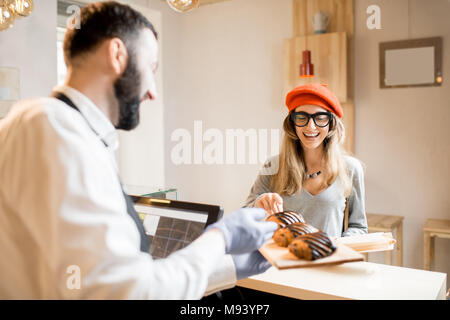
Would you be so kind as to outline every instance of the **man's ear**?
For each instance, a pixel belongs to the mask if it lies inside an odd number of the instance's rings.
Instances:
[[[118,38],[113,38],[108,41],[107,50],[108,48],[108,55],[109,63],[108,63],[111,67],[115,75],[120,76],[125,70],[127,66],[128,60],[128,52],[126,47],[122,40]]]

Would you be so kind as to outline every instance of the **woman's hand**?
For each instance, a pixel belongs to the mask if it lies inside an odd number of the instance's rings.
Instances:
[[[255,202],[255,206],[266,210],[267,214],[272,214],[278,212],[282,212],[283,210],[283,200],[281,196],[279,194],[275,193],[264,193],[257,198]]]

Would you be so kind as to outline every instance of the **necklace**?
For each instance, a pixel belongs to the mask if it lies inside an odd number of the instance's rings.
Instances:
[[[321,171],[318,171],[318,172],[311,174],[307,174],[307,179],[315,178],[321,174]]]

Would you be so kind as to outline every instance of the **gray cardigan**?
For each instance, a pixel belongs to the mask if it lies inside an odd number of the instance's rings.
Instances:
[[[365,204],[364,175],[361,163],[353,157],[347,156],[346,159],[350,178],[352,182],[352,189],[349,198],[349,228],[342,234],[345,206],[345,199],[342,186],[338,178],[326,190],[314,196],[304,189],[298,195],[292,196],[282,196],[283,200],[283,209],[294,211],[301,213],[305,219],[306,223],[324,231],[331,237],[347,236],[351,235],[368,233],[365,209]],[[267,174],[261,174],[272,167],[278,168],[278,155],[268,159],[252,187],[244,207],[253,207],[256,199],[262,194],[273,192],[270,188],[271,175]]]

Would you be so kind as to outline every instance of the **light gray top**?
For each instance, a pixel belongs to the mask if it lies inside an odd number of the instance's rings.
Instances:
[[[305,219],[306,223],[324,231],[331,237],[340,236],[345,236],[368,233],[365,207],[364,173],[361,163],[353,157],[347,156],[346,159],[350,178],[352,182],[352,189],[349,198],[349,228],[342,234],[343,228],[345,205],[345,199],[343,187],[339,179],[338,179],[326,189],[320,193],[314,196],[303,188],[300,194],[293,196],[282,196],[283,200],[283,208],[285,211],[289,210],[301,213]],[[262,194],[274,192],[270,188],[271,175],[265,174],[261,174],[271,167],[278,166],[278,155],[268,159],[263,168],[260,172],[254,184],[246,201],[245,207],[253,207],[256,199]]]

